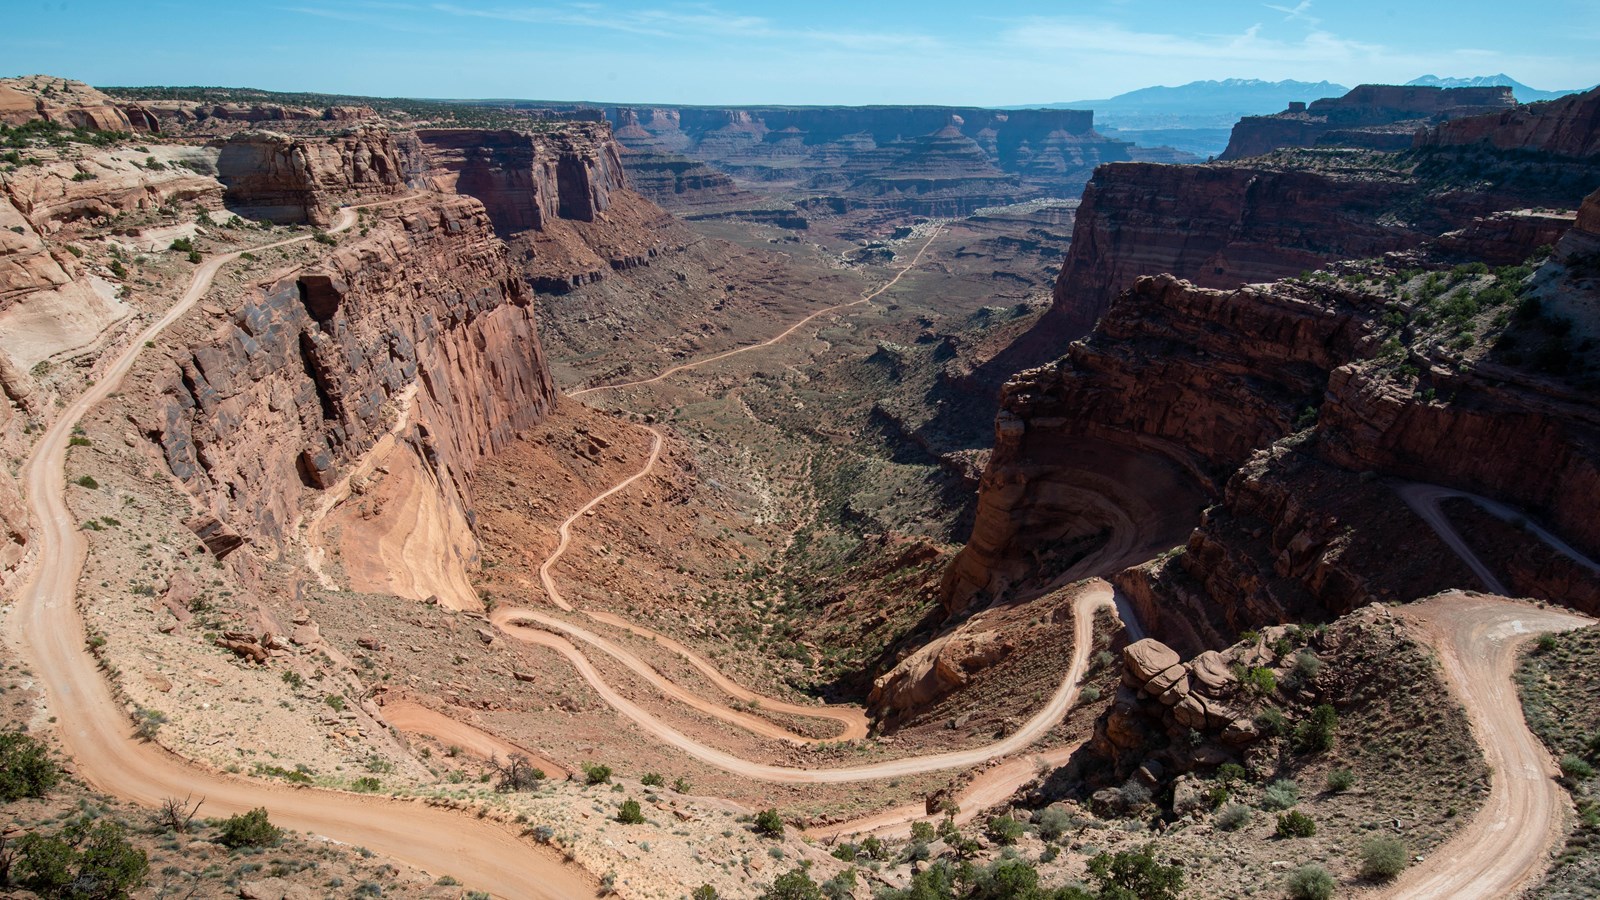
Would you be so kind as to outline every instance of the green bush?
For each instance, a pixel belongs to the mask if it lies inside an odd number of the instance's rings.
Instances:
[[[275,844],[281,836],[281,831],[270,823],[266,808],[257,808],[247,813],[235,815],[224,821],[221,827],[220,842],[231,849],[237,849],[245,847],[263,847]]]
[[[661,775],[654,773],[648,773],[641,777],[641,784],[650,787],[659,787],[664,785],[664,780]]]
[[[810,877],[805,868],[801,867],[779,876],[761,896],[761,900],[825,900],[821,888]]]
[[[1290,875],[1287,882],[1288,893],[1293,900],[1330,900],[1335,887],[1335,881],[1329,872],[1319,865],[1308,864],[1295,869]]]
[[[692,900],[718,900],[719,895],[715,888],[709,884],[704,884],[694,889],[691,895]]]
[[[582,767],[588,785],[596,785],[604,783],[609,783],[612,776],[612,770],[608,765],[593,763],[584,763]]]
[[[1277,819],[1276,836],[1284,839],[1300,837],[1310,837],[1316,834],[1316,826],[1314,820],[1309,816],[1298,811],[1293,810],[1280,814]]]
[[[624,824],[641,824],[645,821],[639,801],[632,799],[628,799],[622,803],[616,817],[617,821]]]
[[[1008,816],[996,816],[989,819],[986,825],[985,832],[988,837],[997,844],[1008,846],[1016,843],[1026,829],[1022,823]]]
[[[57,836],[28,833],[19,841],[12,874],[17,882],[43,897],[65,900],[121,900],[144,883],[149,868],[147,854],[128,843],[124,826],[109,820],[91,825],[85,821],[70,825]]]
[[[90,490],[98,489],[99,483],[91,476],[87,474],[73,480],[73,483]]]
[[[354,781],[352,785],[353,790],[358,792],[369,793],[376,792],[381,789],[381,781],[375,777],[369,776],[362,776]]]
[[[1398,875],[1407,865],[1409,854],[1404,844],[1396,837],[1389,835],[1375,835],[1362,843],[1360,850],[1361,865],[1360,870],[1363,877],[1373,880],[1389,880]]]
[[[42,797],[59,783],[61,776],[60,769],[50,757],[44,744],[31,736],[19,731],[0,733],[0,801],[9,802],[28,797]]]
[[[926,844],[936,839],[936,832],[934,827],[930,822],[924,821],[916,821],[911,826],[911,837],[914,842]]]
[[[1280,779],[1271,783],[1266,789],[1263,796],[1262,805],[1265,809],[1278,810],[1285,810],[1293,806],[1299,801],[1300,791],[1297,783],[1289,779]]]
[[[1265,697],[1275,692],[1277,688],[1277,680],[1273,671],[1264,667],[1253,667],[1244,671],[1240,679],[1246,689],[1259,696]]]
[[[1337,727],[1337,714],[1330,704],[1321,704],[1315,708],[1309,717],[1297,725],[1294,731],[1294,743],[1298,751],[1306,753],[1324,752],[1332,748]]]
[[[1011,900],[1015,898],[1026,898],[1039,897],[1039,875],[1032,864],[1020,858],[998,859],[979,872],[972,892],[967,895],[971,900]]]
[[[180,252],[187,253],[195,250],[192,240],[186,237],[182,237],[176,239],[171,242],[169,249]]]
[[[1568,754],[1561,759],[1559,765],[1562,774],[1571,780],[1585,780],[1595,776],[1595,768],[1583,758],[1573,754]]]
[[[756,814],[754,821],[754,825],[758,833],[769,836],[782,837],[785,826],[782,818],[776,809],[769,808]]]
[[[1253,817],[1253,812],[1249,807],[1238,803],[1230,803],[1223,807],[1216,816],[1216,826],[1224,831],[1236,831],[1248,824]]]
[[[1335,793],[1341,793],[1350,789],[1354,784],[1356,780],[1354,773],[1348,769],[1339,769],[1327,773],[1326,782],[1328,790]]]
[[[1098,884],[1100,897],[1104,900],[1135,900],[1177,900],[1183,888],[1183,871],[1180,865],[1163,865],[1154,856],[1153,848],[1148,845],[1137,851],[1122,851],[1114,854],[1102,853],[1090,860],[1089,872]]]
[[[1033,820],[1037,832],[1042,839],[1048,841],[1054,841],[1063,835],[1074,823],[1073,816],[1060,807],[1048,807],[1035,815]]]

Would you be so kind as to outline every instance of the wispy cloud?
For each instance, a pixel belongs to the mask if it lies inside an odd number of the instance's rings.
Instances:
[[[1295,7],[1289,7],[1273,4],[1263,4],[1265,7],[1285,14],[1285,21],[1304,21],[1313,27],[1320,26],[1322,19],[1309,15],[1309,11],[1313,4],[1313,0],[1302,0]]]
[[[591,2],[575,2],[557,5],[473,8],[450,3],[435,3],[430,7],[435,12],[458,17],[489,19],[515,23],[596,29],[668,39],[723,39],[778,40],[815,42],[862,50],[901,48],[936,50],[942,42],[925,35],[834,30],[782,28],[763,16],[728,13],[706,4],[675,8],[622,9]]]
[[[1067,46],[1079,52],[1113,55],[1126,59],[1190,60],[1199,62],[1234,61],[1241,63],[1344,63],[1379,58],[1386,51],[1379,45],[1347,40],[1317,28],[1297,40],[1284,40],[1265,36],[1260,22],[1234,34],[1177,34],[1137,31],[1106,20],[1066,18],[1034,18],[1020,22],[1002,33],[1002,40],[1018,47],[1041,50],[1057,50]]]

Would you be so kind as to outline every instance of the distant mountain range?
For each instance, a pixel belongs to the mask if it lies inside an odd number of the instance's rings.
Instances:
[[[1535,89],[1519,82],[1502,73],[1497,75],[1460,78],[1442,78],[1432,75],[1425,75],[1406,83],[1410,85],[1441,87],[1469,87],[1510,86],[1518,102],[1525,103],[1555,99],[1584,89],[1550,91]]]

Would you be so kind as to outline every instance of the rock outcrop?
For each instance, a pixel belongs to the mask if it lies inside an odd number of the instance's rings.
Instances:
[[[1245,117],[1235,125],[1221,160],[1234,160],[1263,155],[1281,148],[1303,148],[1323,146],[1356,147],[1378,150],[1401,150],[1410,148],[1417,131],[1457,118],[1515,107],[1516,102],[1509,87],[1471,87],[1449,88],[1364,84],[1339,97],[1319,99],[1310,103],[1292,103],[1286,111],[1274,115]]]
[[[1417,147],[1485,147],[1501,150],[1529,151],[1570,158],[1589,158],[1600,154],[1600,87],[1585,93],[1569,95],[1555,100],[1515,107],[1491,114],[1460,118],[1439,124],[1416,136]]]
[[[404,166],[395,138],[383,127],[362,127],[337,136],[291,136],[265,132],[242,132],[223,143],[217,163],[217,175],[226,188],[225,201],[229,209],[249,218],[264,219],[278,223],[307,223],[327,226],[332,220],[331,206],[350,197],[399,192],[405,188]]]
[[[72,128],[81,128],[92,131],[131,131],[133,127],[128,117],[109,97],[84,83],[50,76],[36,75],[0,79],[0,124],[21,125],[30,121],[41,120]]]
[[[561,292],[602,279],[608,272],[643,265],[658,254],[674,228],[670,215],[631,190],[623,171],[621,152],[605,123],[574,123],[553,131],[534,133],[458,129],[418,131],[420,181],[436,189],[473,196],[483,202],[497,234],[511,246],[513,259],[535,290]]]
[[[1062,542],[1089,540],[1112,551],[1101,563],[1169,548],[1189,534],[1208,499],[1218,496],[1231,473],[1256,450],[1291,432],[1303,410],[1318,403],[1335,367],[1376,352],[1378,340],[1371,325],[1382,312],[1382,302],[1315,287],[1285,284],[1218,292],[1163,276],[1142,278],[1118,301],[1088,340],[1071,345],[1066,356],[1053,365],[1020,374],[1003,390],[994,451],[983,477],[973,534],[945,577],[942,602],[952,615],[969,606],[977,595],[995,598],[1037,567],[1039,554]]]
[[[280,545],[298,511],[303,487],[322,490],[335,486],[347,466],[389,432],[400,413],[394,401],[412,384],[421,385],[403,435],[447,497],[469,509],[474,465],[540,419],[554,402],[555,390],[540,347],[529,291],[512,268],[481,204],[471,198],[432,196],[374,209],[369,237],[351,240],[322,263],[262,286],[205,342],[193,347],[158,391],[156,420],[145,425],[175,475],[189,487],[206,515],[267,551]]]

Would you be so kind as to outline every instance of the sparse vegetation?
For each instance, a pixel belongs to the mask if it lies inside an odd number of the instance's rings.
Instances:
[[[1278,815],[1275,834],[1279,838],[1302,838],[1314,836],[1316,832],[1316,823],[1310,816],[1295,810]]]
[[[779,837],[783,835],[785,826],[782,818],[776,810],[769,808],[756,814],[753,821],[756,831],[762,835]]]
[[[1406,847],[1398,838],[1391,835],[1376,835],[1365,840],[1360,846],[1361,876],[1371,880],[1388,880],[1394,878],[1406,867],[1409,857]]]
[[[218,841],[231,849],[272,846],[278,842],[282,832],[270,822],[267,810],[263,808],[257,808],[249,812],[235,815],[222,822]]]
[[[43,797],[60,782],[61,772],[43,743],[29,735],[19,731],[0,732],[0,801],[10,802],[24,798]]]
[[[615,819],[622,824],[641,824],[645,821],[640,803],[632,798],[622,802]]]
[[[1331,874],[1320,865],[1308,864],[1296,868],[1289,876],[1286,887],[1292,900],[1331,900],[1335,887],[1335,882]]]
[[[585,775],[586,785],[596,785],[610,783],[613,773],[611,767],[607,765],[594,763],[586,763],[581,766]]]

